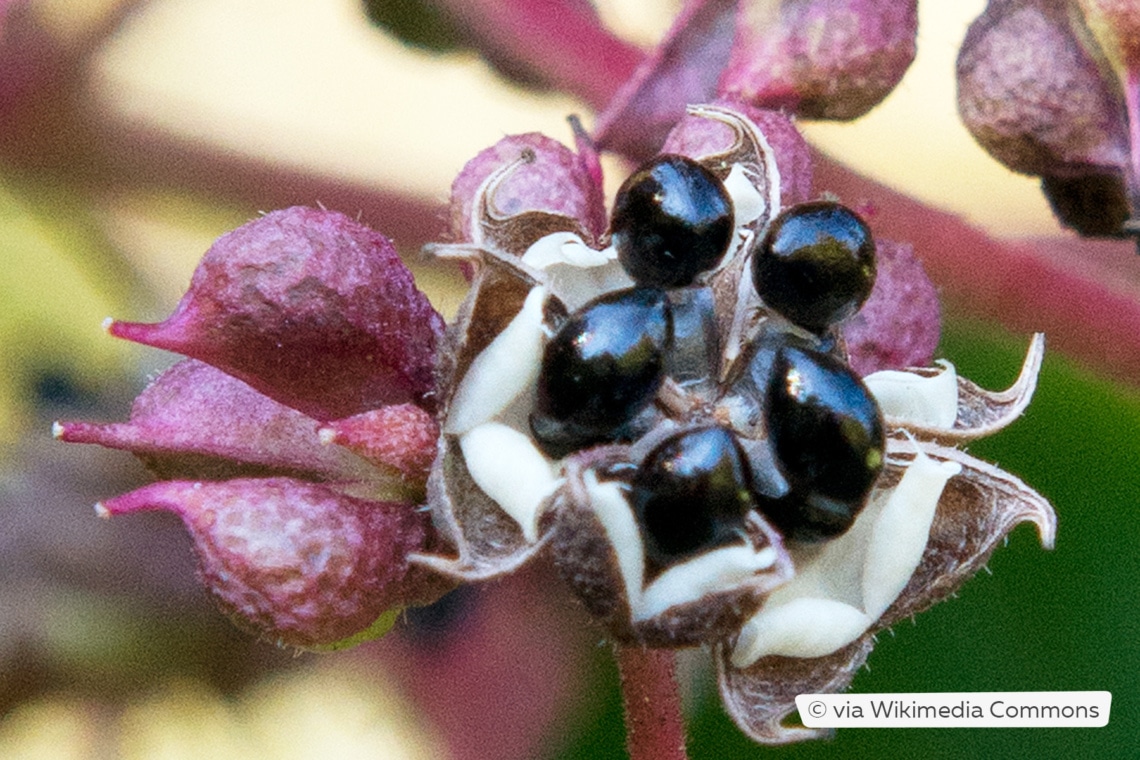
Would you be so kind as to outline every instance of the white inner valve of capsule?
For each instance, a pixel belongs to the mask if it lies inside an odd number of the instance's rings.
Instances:
[[[528,294],[520,311],[507,326],[474,360],[460,382],[452,399],[443,428],[445,433],[459,436],[459,443],[468,472],[481,490],[518,524],[527,542],[534,543],[538,538],[537,525],[541,506],[561,483],[551,463],[538,449],[511,414],[513,407],[532,390],[540,369],[544,339],[543,308],[546,292],[543,287],[535,287]]]
[[[889,370],[876,372],[863,378],[863,382],[874,397],[887,421],[939,429],[951,429],[956,421],[958,412],[959,392],[956,369],[949,361],[938,360],[941,371],[933,375],[921,375],[910,372]]]
[[[761,217],[768,209],[767,201],[748,178],[743,165],[738,163],[732,167],[723,184],[732,200],[734,213],[734,226],[738,235],[742,228],[750,224]]]
[[[748,227],[768,211],[768,202],[748,177],[743,165],[737,162],[731,169],[723,184],[733,203],[734,225],[734,232],[727,251],[719,264],[713,271],[719,271],[729,264],[741,250],[747,250],[754,236]],[[775,187],[779,185],[777,176]]]
[[[488,422],[476,427],[460,437],[460,445],[469,474],[482,491],[500,506],[520,527],[527,542],[534,543],[538,540],[538,519],[541,506],[561,484],[550,463],[524,433],[498,422]]]
[[[648,584],[644,585],[645,559],[641,533],[626,496],[629,487],[617,482],[599,482],[593,470],[583,474],[583,482],[591,505],[617,557],[633,622],[651,620],[673,607],[698,601],[706,595],[730,591],[750,583],[757,574],[774,567],[778,553],[770,545],[757,550],[744,538],[737,544],[712,549],[666,570]]]
[[[612,246],[599,250],[590,247],[576,234],[569,232],[556,232],[543,237],[531,245],[521,258],[523,263],[545,272],[548,277],[550,290],[559,296],[568,310],[573,312],[590,300],[604,293],[631,287],[635,284],[618,261],[616,249]]]
[[[443,429],[445,433],[461,435],[498,416],[527,388],[534,385],[540,371],[544,337],[543,323],[544,287],[535,287],[528,294],[520,311],[511,321],[472,362],[453,395]]]
[[[735,668],[746,668],[764,656],[817,657],[828,655],[858,639],[890,606],[906,586],[920,562],[927,543],[936,508],[947,481],[962,470],[959,464],[933,460],[915,446],[916,454],[897,485],[890,489],[876,489],[850,529],[843,535],[824,544],[791,550],[797,575],[770,595],[763,608],[742,627],[730,661]]]

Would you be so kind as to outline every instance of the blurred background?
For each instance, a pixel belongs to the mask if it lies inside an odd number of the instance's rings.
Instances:
[[[451,268],[423,260],[418,248],[441,233],[449,183],[468,158],[506,134],[538,130],[569,143],[568,113],[592,120],[590,105],[542,88],[517,66],[489,64],[445,16],[421,0],[0,0],[0,758],[610,758],[623,753],[620,701],[607,645],[543,567],[498,584],[453,593],[431,608],[410,612],[387,638],[345,654],[296,656],[234,630],[196,585],[189,544],[176,521],[156,514],[97,521],[92,504],[147,481],[130,455],[52,442],[49,424],[57,418],[125,419],[135,393],[174,357],[111,340],[99,328],[104,317],[156,321],[170,312],[212,239],[267,209],[317,203],[358,217],[393,238],[436,306],[449,317],[463,296],[464,280]],[[687,652],[682,659],[693,758],[746,757],[1132,757],[1140,738],[1140,395],[1137,380],[1055,351],[1047,358],[1036,398],[1023,420],[970,451],[1019,475],[1055,502],[1060,524],[1056,551],[1041,552],[1031,528],[1021,527],[958,597],[885,635],[853,687],[862,692],[1107,689],[1115,696],[1107,729],[843,730],[832,741],[781,749],[755,748],[730,724],[720,707],[706,655]],[[1140,259],[1128,243],[1076,247],[1054,222],[1034,179],[1014,176],[978,149],[956,118],[953,70],[956,50],[983,0],[922,3],[918,59],[894,95],[855,124],[805,124],[810,142],[854,169],[1001,238],[1061,238],[1068,265],[1091,274],[1131,299],[1140,299]],[[960,296],[947,309],[942,354],[984,387],[1005,387],[1015,375],[1028,338],[986,321]],[[668,27],[680,0],[597,0],[605,25],[634,45],[649,48]],[[627,169],[614,159],[605,168],[615,188]],[[1032,319],[1034,303],[1014,305]]]

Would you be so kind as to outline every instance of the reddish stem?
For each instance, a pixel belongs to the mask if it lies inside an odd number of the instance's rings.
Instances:
[[[687,760],[681,704],[675,674],[674,654],[672,650],[650,649],[633,646],[616,646],[616,656],[620,672],[627,727],[627,746],[631,760]]]
[[[513,62],[519,69],[557,89],[573,93],[596,109],[601,109],[645,57],[644,52],[606,29],[590,3],[582,0],[434,0],[433,4],[442,8],[468,34],[475,38],[488,58]]]
[[[942,289],[943,299],[960,312],[993,320],[1015,333],[1046,332],[1051,347],[1126,382],[1136,383],[1140,373],[1140,301],[1135,256],[1130,244],[1123,241],[1095,241],[1066,238],[1053,241],[1005,241],[992,238],[951,213],[938,210],[862,176],[824,156],[817,156],[815,187],[835,192],[844,202],[855,205],[868,204],[876,210],[870,222],[876,235],[913,244],[933,281]]]

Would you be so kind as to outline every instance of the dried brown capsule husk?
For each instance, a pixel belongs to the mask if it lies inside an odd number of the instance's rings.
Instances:
[[[566,483],[556,496],[551,541],[556,566],[595,618],[619,641],[647,646],[677,647],[701,645],[729,636],[760,607],[766,595],[791,577],[794,568],[778,534],[754,511],[746,521],[746,531],[733,543],[711,547],[651,574],[648,569],[644,535],[629,499],[629,483],[622,477],[633,469],[630,446],[599,448],[570,458],[566,464]]]

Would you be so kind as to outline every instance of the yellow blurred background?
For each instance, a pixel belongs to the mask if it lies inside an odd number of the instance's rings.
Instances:
[[[413,193],[435,203],[446,198],[451,180],[468,158],[506,134],[537,130],[569,142],[566,114],[589,111],[567,96],[538,94],[513,86],[473,54],[435,55],[403,44],[365,23],[358,0],[154,0],[144,4],[93,57],[87,85],[96,117],[112,128],[155,132],[174,143],[204,144],[213,149],[360,184]],[[1012,174],[983,153],[957,120],[953,61],[967,25],[983,8],[984,0],[921,3],[918,58],[897,90],[868,116],[850,124],[807,123],[803,129],[812,142],[854,168],[963,217],[998,235],[1046,234],[1059,230],[1033,179]],[[167,299],[177,298],[210,235],[193,223],[179,229],[181,216],[129,197],[116,199],[108,210],[115,236]],[[616,30],[646,46],[667,27],[678,0],[601,0],[600,11]],[[77,36],[71,26],[83,22],[75,6],[108,6],[114,1],[36,0],[61,35]]]

